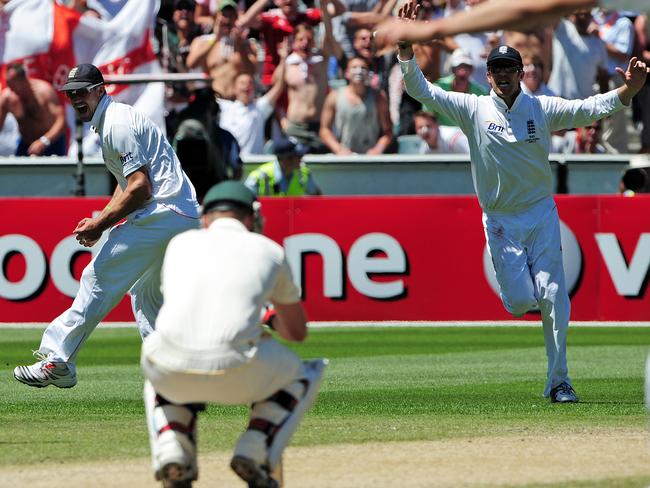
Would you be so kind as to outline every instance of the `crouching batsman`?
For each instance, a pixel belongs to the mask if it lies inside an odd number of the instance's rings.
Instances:
[[[423,104],[426,109],[440,113],[453,120],[463,131],[469,140],[472,178],[483,214],[484,230],[504,306],[513,316],[520,316],[537,306],[541,312],[548,364],[544,396],[555,402],[576,402],[577,398],[568,375],[566,343],[570,309],[570,302],[564,278],[558,211],[552,196],[552,175],[548,159],[552,131],[585,126],[623,109],[643,86],[646,79],[646,64],[636,58],[631,59],[626,69],[616,68],[625,83],[617,89],[582,100],[568,100],[556,97],[526,95],[519,86],[524,72],[520,52],[504,44],[492,50],[487,59],[487,79],[491,87],[489,95],[480,96],[444,91],[426,80],[416,62],[410,43],[398,42],[398,58],[408,94]],[[400,8],[399,19],[408,24],[416,17],[418,8],[413,1]]]
[[[212,187],[205,196],[202,219],[203,228],[182,233],[170,241],[164,258],[161,279],[164,300],[153,332],[143,341],[141,363],[145,377],[144,398],[155,476],[166,487],[189,487],[198,476],[196,436],[197,414],[207,402],[226,405],[251,404],[251,416],[247,429],[238,440],[230,466],[251,487],[278,487],[278,482],[272,475],[292,434],[317,395],[326,360],[303,361],[261,329],[265,303],[272,302],[276,313],[271,325],[283,339],[301,342],[307,336],[306,319],[282,246],[252,231],[255,223],[254,194],[240,182],[228,181]]]

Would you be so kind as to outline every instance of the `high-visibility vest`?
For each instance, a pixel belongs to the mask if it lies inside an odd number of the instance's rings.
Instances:
[[[269,162],[262,165],[252,172],[249,177],[255,178],[258,183],[258,196],[299,196],[307,194],[307,188],[310,172],[309,168],[303,164],[296,170],[292,172],[291,178],[286,192],[280,191],[275,176],[275,162]]]

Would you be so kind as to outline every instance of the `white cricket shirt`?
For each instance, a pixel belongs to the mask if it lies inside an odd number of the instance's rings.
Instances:
[[[515,212],[526,209],[552,194],[552,176],[548,160],[552,131],[583,126],[624,108],[616,91],[590,97],[584,100],[568,100],[557,97],[535,97],[520,93],[511,108],[492,91],[489,95],[479,96],[455,92],[448,92],[427,81],[413,58],[408,61],[399,60],[407,92],[428,109],[442,114],[454,120],[469,140],[472,177],[479,202],[483,210],[497,212]]]
[[[176,370],[190,370],[205,371],[225,369],[245,362],[255,355],[262,330],[260,324],[262,307],[271,300],[285,304],[298,303],[300,298],[282,247],[264,236],[248,231],[240,221],[232,218],[219,218],[206,229],[188,231],[173,237],[167,248],[162,269],[161,278],[164,301],[156,322],[156,329],[145,341],[144,354],[161,366]]]
[[[127,176],[142,167],[146,167],[152,187],[152,197],[150,201],[155,201],[183,215],[194,218],[199,217],[199,207],[193,186],[183,171],[180,163],[170,144],[158,126],[132,106],[116,102],[106,94],[101,100],[93,116],[91,123],[100,138],[103,159],[108,169],[115,177],[122,191],[127,187]]]

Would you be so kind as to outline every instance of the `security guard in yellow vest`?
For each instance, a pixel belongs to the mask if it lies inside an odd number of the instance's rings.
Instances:
[[[249,174],[244,184],[259,196],[286,196],[319,195],[323,193],[316,184],[310,170],[302,160],[302,156],[307,152],[307,147],[300,144],[294,138],[283,138],[273,143],[273,151],[278,160],[263,164]]]

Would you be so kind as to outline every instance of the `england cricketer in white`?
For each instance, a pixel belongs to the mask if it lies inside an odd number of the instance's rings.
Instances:
[[[487,78],[492,88],[489,95],[479,96],[445,91],[427,81],[416,63],[410,43],[399,42],[398,56],[407,92],[428,110],[438,112],[454,120],[469,139],[472,177],[479,202],[483,211],[483,221],[488,248],[494,265],[504,307],[515,316],[521,316],[536,305],[541,312],[548,364],[546,385],[543,394],[554,402],[576,402],[577,398],[568,375],[566,345],[570,303],[564,277],[558,214],[552,195],[552,177],[548,160],[552,131],[587,125],[622,109],[643,86],[646,78],[646,64],[633,57],[626,71],[617,68],[625,83],[615,90],[582,100],[568,100],[557,97],[529,96],[522,92],[520,84],[523,74],[523,64],[519,52],[508,46],[499,46],[492,50],[487,59]],[[406,23],[415,18],[417,7],[413,1],[400,9],[399,17]]]
[[[106,241],[82,273],[79,289],[71,307],[51,322],[45,331],[38,351],[33,354],[40,360],[31,366],[18,366],[13,371],[17,380],[30,386],[41,387],[52,385],[62,388],[73,387],[77,382],[75,360],[80,348],[101,320],[116,306],[126,293],[130,293],[133,311],[141,336],[145,337],[154,329],[156,317],[162,303],[160,288],[160,269],[166,245],[174,235],[199,226],[199,209],[193,186],[182,170],[179,161],[161,130],[150,120],[130,106],[115,102],[106,93],[102,73],[92,64],[82,64],[72,69],[62,89],[68,96],[78,117],[83,121],[90,122],[100,137],[104,162],[118,183],[110,202],[97,217],[82,219],[73,231],[81,245],[89,248],[98,242],[104,232],[110,229]]]
[[[196,435],[196,417],[204,402],[230,405],[243,404],[252,406],[249,426],[237,443],[230,467],[252,488],[271,488],[279,486],[272,475],[290,438],[302,417],[315,400],[326,360],[302,362],[296,355],[261,329],[261,317],[266,303],[270,301],[277,312],[271,326],[287,341],[303,341],[307,336],[306,319],[282,246],[253,231],[255,195],[240,182],[226,181],[211,187],[203,201],[203,229],[186,232],[172,239],[166,251],[162,271],[164,303],[159,313],[156,330],[143,341],[141,363],[145,377],[144,397],[155,476],[167,487],[188,487],[198,477]]]
[[[578,10],[599,7],[614,10],[626,9],[643,13],[650,13],[650,2],[645,0],[488,0],[452,15],[429,21],[415,21],[406,25],[398,19],[388,19],[378,25],[374,34],[376,42],[381,46],[393,44],[400,40],[408,42],[423,42],[464,33],[475,33],[503,29],[520,31],[557,21],[563,16],[568,15]]]

